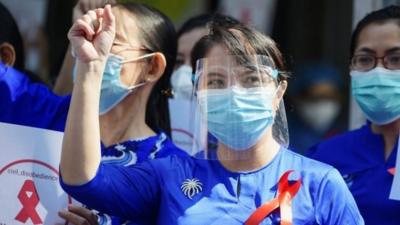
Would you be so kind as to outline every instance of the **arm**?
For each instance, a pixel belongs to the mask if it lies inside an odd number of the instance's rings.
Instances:
[[[138,220],[151,217],[159,211],[157,210],[160,196],[160,180],[157,171],[151,161],[129,167],[124,167],[107,164],[101,164],[97,172],[95,177],[88,182],[80,186],[68,185],[63,182],[63,176],[61,179],[61,185],[65,191],[71,195],[75,199],[83,203],[87,206],[106,214],[113,215],[132,220]]]
[[[75,61],[72,55],[70,50],[70,46],[69,46],[64,58],[63,64],[59,74],[56,80],[56,81],[55,85],[53,89],[54,93],[55,93],[59,95],[63,95],[70,94],[72,90],[73,84],[72,75],[73,71],[74,61]]]
[[[336,169],[331,169],[325,176],[322,180],[320,184],[318,192],[316,194],[316,206],[315,204],[316,212],[316,218],[319,224],[334,225],[365,225],[362,217],[360,214],[355,201],[353,197],[339,173]]]
[[[60,168],[60,172],[66,184],[75,185],[80,185],[88,182],[94,177],[99,166],[101,157],[100,152],[99,103],[101,82],[105,64],[115,36],[115,18],[111,11],[111,6],[107,5],[104,9],[97,9],[94,11],[90,11],[80,19],[76,21],[69,32],[68,36],[70,40],[72,49],[76,53],[77,61],[77,77],[74,85],[68,118],[63,140]],[[99,20],[102,19],[101,27],[99,27]]]

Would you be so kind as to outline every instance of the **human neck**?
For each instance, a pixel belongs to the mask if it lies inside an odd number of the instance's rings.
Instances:
[[[271,162],[279,151],[280,145],[273,139],[272,134],[272,128],[257,142],[258,143],[250,148],[250,149],[242,151],[238,151],[232,150],[222,144],[219,143],[217,153],[218,159],[225,168],[230,171],[235,172],[254,171],[259,169]]]
[[[384,140],[384,152],[385,160],[387,160],[391,153],[394,147],[398,137],[400,128],[400,119],[397,120],[391,123],[385,125],[381,125],[371,124],[371,129],[373,133],[382,135]]]
[[[145,122],[146,107],[147,99],[142,95],[138,95],[135,93],[128,96],[121,102],[110,111],[105,114],[100,116],[100,132],[102,141],[105,146],[109,146],[115,144],[131,139],[142,138],[152,136],[156,134]]]

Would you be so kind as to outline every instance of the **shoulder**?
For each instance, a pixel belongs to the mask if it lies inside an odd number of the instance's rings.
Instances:
[[[282,149],[282,160],[283,160],[289,164],[289,168],[293,168],[295,170],[302,171],[302,173],[306,173],[308,174],[312,173],[316,174],[320,174],[320,176],[323,176],[331,170],[335,168],[329,165],[324,163],[307,157],[299,154],[287,149]]]
[[[367,148],[370,143],[374,141],[368,134],[370,132],[368,124],[364,126],[358,129],[347,132],[322,142],[310,148],[307,154],[308,157],[327,163],[333,166],[343,173],[347,173],[351,170],[357,169],[355,165],[364,165],[365,157],[365,152],[359,150]],[[363,145],[367,145],[363,147]]]
[[[368,125],[365,125],[360,128],[340,134],[321,142],[314,146],[310,149],[309,154],[313,154],[314,152],[319,151],[334,149],[338,148],[340,150],[344,148],[350,148],[354,145],[356,140],[358,140],[364,136],[369,128]]]
[[[181,149],[177,147],[167,135],[163,132],[159,132],[157,136],[157,140],[156,140],[154,148],[155,148],[153,153],[154,157],[152,158],[163,158],[171,155],[186,156],[187,156],[187,153]]]

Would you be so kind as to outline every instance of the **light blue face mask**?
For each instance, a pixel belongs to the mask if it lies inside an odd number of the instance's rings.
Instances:
[[[367,118],[368,119],[375,124],[381,125],[390,123],[400,118],[400,70],[389,70],[381,67],[377,67],[372,70],[365,72],[355,71],[351,71],[352,94]]]
[[[224,89],[219,89],[203,91],[198,91],[197,96],[200,108],[204,118],[207,118],[208,130],[214,136],[225,145],[234,150],[245,150],[253,146],[263,135],[269,127],[273,124],[275,113],[272,107],[272,103],[276,93],[275,88],[272,90],[268,88],[258,88],[242,89],[234,87]]]
[[[150,57],[154,55],[154,53],[150,53],[142,56],[127,60],[123,60],[123,58],[116,55],[110,54],[107,60],[104,71],[101,85],[101,89],[99,110],[99,114],[102,115],[108,112],[113,108],[119,103],[135,89],[145,84],[145,82],[129,87],[122,83],[120,79],[121,68],[124,63],[136,61],[145,58]],[[76,70],[74,67],[73,75],[73,79],[75,80],[76,74]]]

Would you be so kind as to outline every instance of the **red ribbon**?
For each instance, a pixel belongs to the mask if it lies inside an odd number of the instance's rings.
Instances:
[[[33,181],[31,180],[26,180],[23,185],[18,195],[18,198],[22,204],[23,208],[21,210],[15,218],[17,220],[23,223],[27,223],[26,222],[29,218],[32,220],[33,224],[43,224],[43,223],[40,217],[35,209],[39,202],[39,196],[38,196],[36,188]],[[32,193],[29,197],[28,193]]]
[[[284,173],[281,177],[278,183],[278,193],[277,197],[257,208],[253,214],[249,217],[245,223],[245,225],[257,225],[259,224],[276,209],[279,207],[280,211],[281,220],[280,225],[292,225],[292,219],[291,202],[293,198],[297,193],[300,188],[301,184],[301,179],[297,180],[291,186],[289,183],[288,177],[294,170],[289,170]]]
[[[389,168],[388,171],[390,174],[395,175],[396,170],[394,166],[393,168]]]

